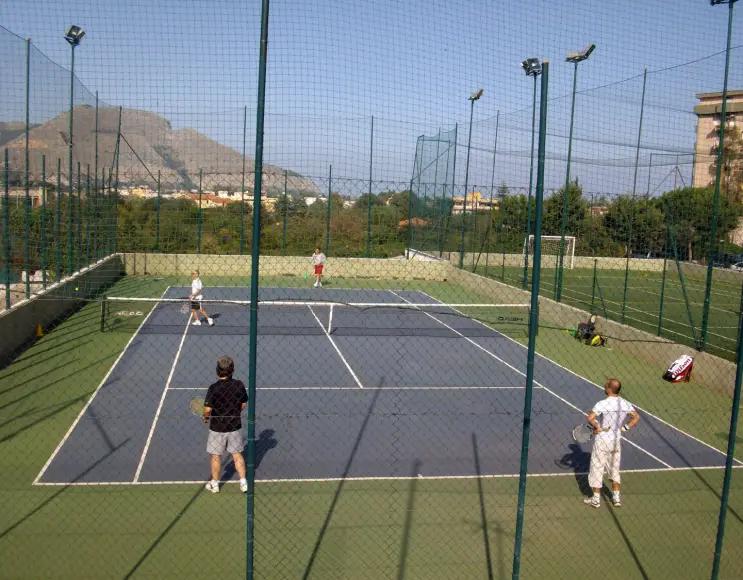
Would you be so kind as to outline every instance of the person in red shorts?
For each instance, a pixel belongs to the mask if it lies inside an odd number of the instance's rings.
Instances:
[[[312,263],[314,267],[315,282],[313,286],[317,288],[322,286],[321,280],[326,259],[326,256],[322,253],[320,248],[318,246],[312,256]]]

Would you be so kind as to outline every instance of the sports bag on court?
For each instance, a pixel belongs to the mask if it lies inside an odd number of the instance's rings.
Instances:
[[[672,363],[664,374],[662,378],[667,381],[674,383],[681,382],[681,381],[688,382],[690,381],[694,362],[694,359],[688,355],[682,355]]]

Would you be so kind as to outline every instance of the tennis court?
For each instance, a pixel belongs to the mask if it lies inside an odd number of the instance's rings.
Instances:
[[[279,288],[264,287],[260,292],[256,414],[257,480],[287,481],[410,477],[413,464],[422,478],[512,477],[518,474],[527,349],[504,333],[463,314],[461,308],[441,303],[422,291]],[[210,288],[210,297],[223,301],[207,305],[216,326],[191,326],[178,307],[189,288],[169,286],[159,302],[108,302],[107,333],[136,326],[129,342],[36,477],[36,485],[172,484],[205,481],[207,475],[206,426],[189,412],[188,402],[214,381],[216,356],[226,354],[236,359],[236,377],[248,382],[247,288]],[[529,470],[532,476],[560,471],[567,461],[571,471],[586,471],[591,448],[580,449],[568,439],[571,429],[603,394],[598,386],[540,355],[536,360]],[[623,468],[627,471],[665,471],[722,467],[726,456],[720,451],[656,417],[643,412],[643,421],[623,447]],[[506,326],[529,313],[517,305],[506,305],[495,318]],[[480,442],[479,466],[472,460],[472,432]],[[235,470],[226,462],[222,479],[232,479]]]

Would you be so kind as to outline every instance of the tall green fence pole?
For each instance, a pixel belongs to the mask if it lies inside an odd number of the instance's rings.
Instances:
[[[86,266],[90,266],[92,262],[91,257],[91,238],[90,207],[91,187],[90,164],[87,164],[86,169],[85,205],[86,238],[85,246],[86,262]]]
[[[413,182],[415,178],[411,177],[409,188],[408,215],[407,247],[406,258],[410,259],[411,255],[411,251],[413,240]],[[396,215],[396,220],[398,219]]]
[[[588,220],[589,222],[588,226],[587,247],[588,254],[594,255],[591,246],[591,241],[593,220],[594,204],[594,194],[591,194],[591,199],[589,207],[589,216]]]
[[[728,508],[732,472],[735,459],[735,448],[737,432],[739,410],[741,399],[741,386],[743,375],[743,364],[742,360],[743,350],[743,325],[739,327],[736,358],[737,362],[736,373],[728,437],[728,443],[724,476],[718,520],[718,524],[713,561],[712,580],[717,580],[719,576],[725,529],[725,525]],[[732,2],[731,4],[731,18],[732,16]]]
[[[95,128],[94,157],[94,182],[93,189],[94,209],[93,232],[93,246],[94,262],[101,258],[101,253],[99,247],[99,229],[98,225],[99,213],[98,203],[99,195],[98,169],[99,161],[99,151],[98,147],[99,131],[99,102],[98,91],[95,92]]]
[[[115,164],[115,177],[113,194],[114,196],[113,211],[113,253],[118,252],[118,232],[119,194],[118,196],[119,180],[120,152],[121,126],[122,124],[122,115],[123,107],[120,106],[119,109],[117,134]]]
[[[4,249],[5,283],[6,287],[5,294],[5,306],[6,310],[10,310],[11,302],[10,280],[11,272],[11,249],[10,226],[10,208],[9,185],[9,150],[6,148],[4,152],[4,198],[3,211]]]
[[[157,252],[159,251],[160,223],[161,205],[161,171],[158,169],[157,186],[156,216],[155,232],[154,251]]]
[[[70,161],[70,172],[68,175],[69,188],[68,203],[68,209],[67,207],[68,217],[67,246],[68,248],[67,265],[68,267],[66,273],[68,277],[74,270],[74,258],[73,235],[73,214],[74,204],[73,200],[74,186],[74,174],[72,168],[72,164]]]
[[[82,266],[82,225],[83,221],[82,210],[82,187],[81,162],[77,161],[77,205],[75,213],[76,220],[75,227],[75,242],[77,259],[76,270],[80,270]]]
[[[669,206],[666,204],[666,214],[665,219],[666,223],[664,243],[664,253],[663,268],[661,284],[659,310],[658,317],[657,336],[662,336],[662,326],[664,302],[664,297],[667,268],[667,260],[669,236]]]
[[[243,255],[244,251],[244,235],[245,225],[244,221],[245,207],[245,188],[246,166],[246,143],[247,121],[247,105],[244,109],[243,138],[243,150],[242,161],[241,184],[241,197],[240,220],[240,228],[239,251],[240,255]]]
[[[710,246],[707,267],[707,271],[701,328],[700,350],[706,350],[707,340],[713,271],[717,238],[717,232],[719,208],[719,201],[722,172],[726,118],[729,68],[733,19],[733,7],[735,0],[728,0],[729,10],[724,78],[722,95],[720,132],[713,203],[713,213],[710,231]]]
[[[328,189],[327,212],[326,239],[325,250],[325,255],[329,257],[330,249],[331,225],[331,209],[332,187],[332,165],[329,166]]]
[[[58,157],[57,170],[56,210],[55,221],[56,269],[56,281],[61,280],[62,272],[62,256],[61,209],[61,203],[63,195],[61,177],[61,158]]]
[[[627,246],[627,250],[621,315],[621,323],[625,322],[630,260],[632,252],[632,243],[634,215],[640,150],[641,143],[644,112],[644,108],[646,89],[647,67],[644,72],[641,105],[636,152],[636,157],[634,171],[633,187],[630,208],[630,220]]]
[[[203,191],[202,187],[203,181],[203,169],[199,169],[198,203],[197,224],[197,253],[201,255],[202,235],[202,224],[203,218],[202,195]],[[254,211],[260,211],[260,207],[256,209],[254,206]]]
[[[458,269],[463,269],[465,245],[465,232],[467,208],[467,195],[469,171],[470,153],[471,146],[472,126],[475,98],[471,97],[470,100],[471,104],[469,128],[467,152],[465,172],[464,194],[463,201],[463,208],[461,222],[461,235],[459,259]]]
[[[595,314],[595,295],[597,284],[598,268],[597,263],[598,265],[598,260],[594,258],[593,282],[592,284],[591,307],[591,314]]]
[[[47,193],[48,191],[46,175],[46,155],[42,155],[42,196],[41,203],[42,207],[41,220],[41,242],[42,246],[41,257],[42,281],[42,288],[45,290],[47,286],[47,261],[48,263],[47,244],[46,215],[47,205]]]
[[[26,298],[30,298],[31,256],[30,241],[31,219],[30,176],[29,136],[30,130],[30,61],[31,39],[27,37],[26,44],[26,60],[25,83],[25,126],[24,130],[25,138],[25,209],[24,213],[25,219],[25,241],[24,266],[26,274],[25,285],[25,292]]]
[[[531,148],[530,149],[530,174],[528,195],[527,204],[526,238],[526,250],[524,253],[524,264],[522,286],[523,291],[527,289],[528,281],[528,242],[531,231],[531,209],[532,199],[534,147],[535,132],[536,112],[537,74],[534,74],[532,113]]]
[[[370,152],[369,171],[369,179],[367,213],[367,246],[366,253],[367,257],[371,257],[371,239],[372,217],[372,189],[373,167],[373,155],[374,133],[374,117],[372,114],[371,119]]]
[[[537,176],[535,199],[534,259],[532,267],[532,281],[527,362],[524,403],[522,437],[517,513],[513,556],[512,579],[518,580],[520,576],[520,569],[528,463],[532,396],[534,380],[534,364],[536,341],[539,322],[538,316],[540,276],[542,215],[547,124],[547,107],[549,63],[544,61],[542,71],[541,86]]]
[[[288,170],[284,170],[284,203],[283,220],[282,243],[282,256],[286,256],[287,228],[288,200],[288,194],[287,190],[288,184]]]
[[[255,425],[257,346],[259,259],[261,220],[261,198],[265,94],[266,69],[269,22],[269,0],[262,0],[261,29],[256,133],[253,228],[251,255],[250,322],[249,351],[248,409],[247,434],[248,439],[247,460],[247,471],[248,487],[246,507],[246,553],[246,579],[250,580],[254,579],[254,543],[255,469]]]
[[[107,195],[106,167],[103,167],[101,176],[102,182],[102,221],[103,235],[104,239],[102,240],[103,254],[107,257],[110,253],[110,198],[110,190]]]

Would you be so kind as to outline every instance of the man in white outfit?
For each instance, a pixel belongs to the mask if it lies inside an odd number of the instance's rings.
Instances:
[[[191,307],[193,319],[192,325],[200,326],[201,322],[199,318],[199,314],[202,314],[206,320],[209,326],[214,325],[213,320],[206,312],[203,308],[201,301],[203,297],[202,293],[203,285],[202,281],[200,279],[198,270],[193,270],[192,275],[191,293],[188,298],[191,302]]]
[[[619,380],[612,378],[608,378],[604,387],[606,398],[596,404],[586,418],[594,430],[594,440],[591,457],[589,475],[589,484],[593,491],[593,497],[583,499],[585,504],[595,508],[600,508],[600,493],[603,483],[603,474],[607,472],[612,483],[612,504],[616,507],[621,507],[620,489],[621,433],[633,428],[640,421],[640,416],[631,404],[620,397],[621,384]],[[630,421],[625,424],[628,416]]]

